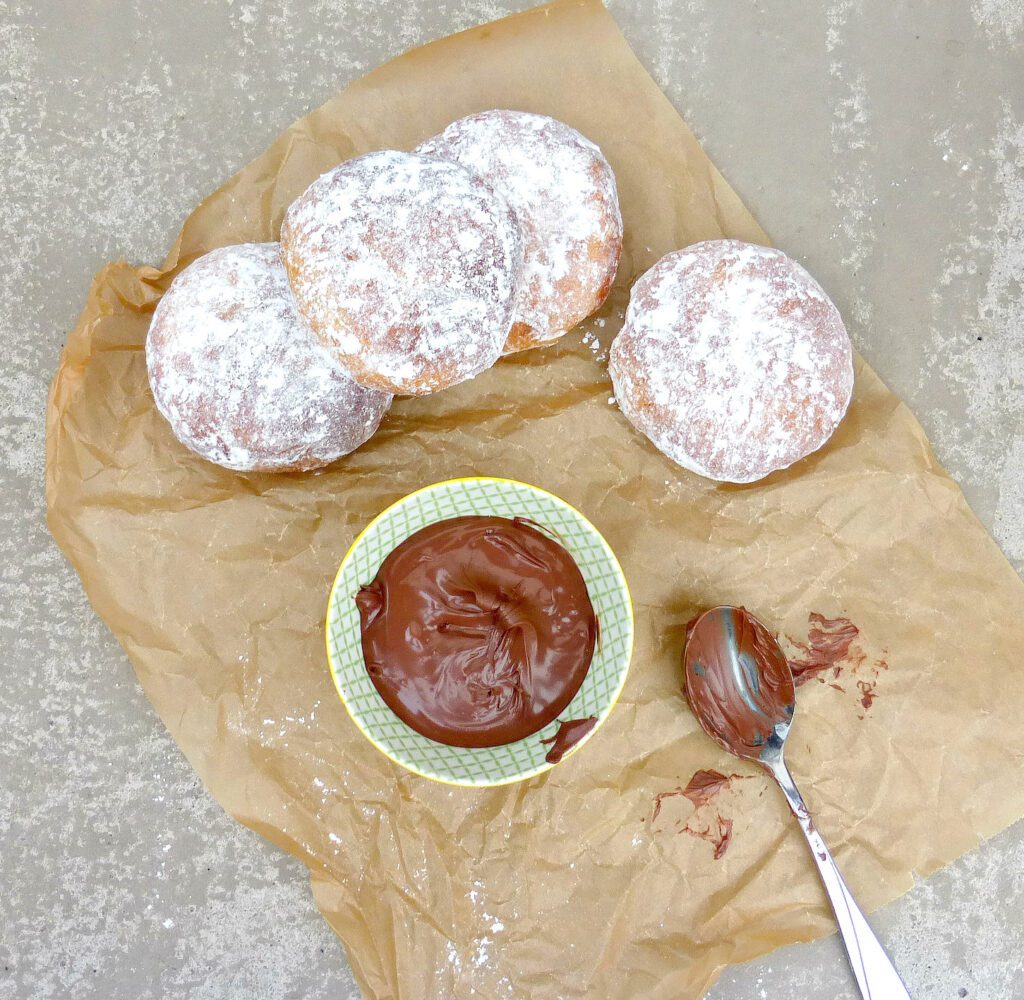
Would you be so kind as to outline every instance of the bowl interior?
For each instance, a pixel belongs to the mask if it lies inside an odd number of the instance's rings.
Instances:
[[[525,739],[501,747],[465,749],[437,743],[412,730],[387,707],[368,676],[362,656],[359,615],[354,598],[360,587],[372,580],[387,554],[414,532],[437,521],[465,515],[525,516],[551,531],[573,556],[583,575],[599,621],[599,639],[591,667],[574,699],[558,718],[565,719],[598,718],[598,724],[575,748],[585,743],[609,713],[624,684],[632,650],[633,628],[632,609],[626,582],[614,554],[597,530],[573,507],[545,490],[512,480],[477,478],[446,481],[425,488],[403,498],[374,519],[354,542],[341,565],[330,595],[327,620],[327,644],[330,664],[336,687],[352,718],[367,737],[392,760],[425,777],[452,784],[476,786],[497,785],[529,778],[554,766],[545,760],[549,747],[540,741],[555,736],[558,720]]]

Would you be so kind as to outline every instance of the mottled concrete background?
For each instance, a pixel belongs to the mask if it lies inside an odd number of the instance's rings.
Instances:
[[[2,549],[0,624],[0,998],[355,998],[341,949],[313,908],[302,867],[230,821],[205,793],[141,695],[126,659],[85,602],[79,583],[48,539],[42,518],[43,413],[47,384],[95,269],[111,258],[158,263],[187,211],[291,122],[361,73],[413,45],[528,5],[484,0],[196,0],[164,5],[141,0],[0,0],[0,333],[4,349],[0,378],[0,545]],[[976,510],[1020,571],[1024,561],[1024,5],[1020,0],[800,0],[612,0],[610,6],[640,57],[777,242],[807,264],[838,300],[860,349],[919,416]],[[875,917],[917,998],[1024,998],[1024,826],[1018,825]],[[834,938],[725,974],[713,997],[851,1000],[855,995]]]

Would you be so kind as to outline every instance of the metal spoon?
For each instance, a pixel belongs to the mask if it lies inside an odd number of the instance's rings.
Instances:
[[[684,658],[686,695],[702,728],[730,754],[762,765],[776,779],[807,840],[836,917],[857,983],[865,1000],[910,1000],[910,994],[851,894],[824,841],[816,829],[783,758],[784,744],[794,716],[795,692],[791,669],[778,643],[763,624],[740,607],[717,607],[700,616],[688,634]]]

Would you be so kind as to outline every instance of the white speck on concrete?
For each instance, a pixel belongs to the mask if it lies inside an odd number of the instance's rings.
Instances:
[[[996,43],[1017,40],[1024,30],[1024,0],[974,0],[971,5],[971,12],[977,24],[983,28],[991,40]]]
[[[928,371],[937,369],[960,398],[970,425],[989,432],[966,439],[963,418],[937,420],[936,436],[941,449],[979,477],[998,484],[992,532],[1010,559],[1024,560],[1024,399],[1024,125],[1004,98],[998,130],[989,150],[984,150],[985,170],[999,194],[992,219],[984,218],[974,196],[966,198],[961,210],[971,223],[964,238],[946,249],[944,271],[931,299],[935,315],[945,317],[932,334],[933,347]],[[947,317],[951,307],[959,308],[962,328],[949,331]],[[947,129],[935,138],[942,143],[954,141]],[[968,131],[956,141],[962,146],[972,141]],[[981,298],[975,297],[980,282]],[[949,153],[955,159],[963,153]]]
[[[994,521],[994,535],[1006,554],[1013,560],[1024,561],[1024,519],[1020,516],[1024,506],[1024,435],[1021,435],[1012,445],[1001,470],[998,481],[998,498]]]

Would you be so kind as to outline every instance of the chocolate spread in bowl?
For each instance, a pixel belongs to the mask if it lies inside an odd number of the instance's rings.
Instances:
[[[558,716],[576,694],[590,666],[597,638],[597,620],[582,574],[567,549],[523,519],[488,516],[465,516],[437,522],[411,535],[386,557],[372,582],[360,590],[355,599],[360,613],[363,656],[371,679],[386,704],[411,728],[437,742],[463,747],[490,747],[515,742],[540,730]]]

